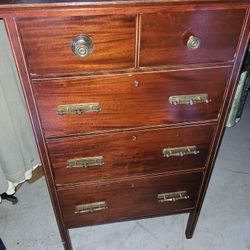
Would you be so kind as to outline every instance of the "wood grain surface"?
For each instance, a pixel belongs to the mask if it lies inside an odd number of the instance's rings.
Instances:
[[[173,171],[186,171],[192,169],[205,168],[207,158],[215,127],[211,125],[199,126],[170,129],[154,129],[142,131],[126,132],[95,136],[88,136],[71,138],[49,142],[48,147],[53,170],[55,177],[55,182],[58,186],[66,184],[79,183],[85,183],[91,181],[102,181],[128,177]],[[94,157],[97,156],[103,156],[104,161],[104,165],[85,168],[67,168],[67,160],[72,159],[77,159],[87,157]],[[181,157],[171,157],[167,158],[163,156],[163,148],[183,147],[184,146],[196,146],[200,154],[194,155],[188,155]]]
[[[238,43],[241,29],[246,11],[244,10],[223,10],[199,11],[162,12],[142,15],[140,55],[140,66],[144,67],[151,66],[178,64],[207,63],[233,60],[235,55],[236,47]],[[201,44],[199,48],[195,50],[191,50],[186,47],[187,38],[192,35],[201,39]]]
[[[25,18],[17,19],[17,24],[26,55],[30,73],[34,75],[44,75],[54,73],[79,73],[83,71],[108,70],[115,69],[134,68],[135,46],[135,15],[104,15],[102,16],[87,16],[38,18]],[[93,52],[87,58],[81,58],[74,55],[71,49],[71,43],[72,39],[80,35],[87,35],[93,40]]]
[[[186,122],[202,121],[212,119],[217,119],[223,96],[230,68],[221,68],[217,69],[192,70],[140,75],[103,77],[81,78],[47,80],[33,82],[33,86],[44,133],[47,138],[84,133],[118,129],[123,129],[147,126],[164,125]],[[57,115],[57,106],[65,104],[88,103],[96,102],[100,103],[101,108],[101,112],[97,113],[88,113],[81,115],[70,114],[62,115]],[[176,95],[201,94],[206,92],[212,100],[210,103],[204,103],[192,105],[171,105],[169,102],[169,96]],[[139,84],[137,88],[134,84],[135,79]]]
[[[200,172],[197,173],[169,176],[150,177],[136,180],[132,179],[128,181],[108,183],[109,184],[84,186],[72,189],[58,191],[60,202],[67,227],[74,227],[90,225],[137,218],[159,215],[163,215],[193,208],[195,204],[199,189],[203,174]],[[75,214],[75,206],[100,201],[106,201],[108,207],[106,210],[87,214]],[[158,203],[157,194],[161,193],[183,191],[185,190],[189,194],[189,199],[166,203]]]

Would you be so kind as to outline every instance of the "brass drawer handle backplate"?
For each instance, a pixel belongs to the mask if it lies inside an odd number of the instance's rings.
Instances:
[[[209,99],[208,94],[195,94],[193,95],[184,95],[170,96],[169,99],[169,103],[172,105],[181,105],[179,104],[191,105],[201,103],[207,103],[211,102],[211,99]]]
[[[69,159],[67,162],[67,168],[86,168],[94,166],[100,166],[104,164],[104,160],[103,156],[97,156],[93,157],[89,157],[74,159]]]
[[[106,201],[101,201],[97,202],[85,204],[77,205],[75,207],[75,214],[83,214],[95,212],[102,211],[108,208],[107,203]]]
[[[163,156],[168,158],[169,157],[182,157],[186,155],[194,155],[199,154],[199,151],[198,151],[196,146],[186,146],[184,147],[180,147],[168,148],[164,148],[163,151]]]
[[[99,112],[101,111],[101,107],[99,103],[80,103],[78,104],[71,104],[61,105],[57,106],[57,114],[60,115],[71,114],[75,114],[79,115],[84,114],[90,112]]]
[[[159,202],[161,203],[168,202],[174,202],[180,200],[185,200],[191,198],[187,195],[187,191],[177,191],[179,192],[165,193],[161,193],[160,195],[159,193],[157,197]]]
[[[169,99],[169,103],[173,105],[178,105],[182,104],[191,105],[201,103],[207,103],[211,102],[211,101],[208,96],[208,94],[197,94],[195,95],[182,95],[170,96]]]

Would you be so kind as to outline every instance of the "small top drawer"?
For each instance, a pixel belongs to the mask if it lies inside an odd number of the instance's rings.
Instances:
[[[141,33],[140,64],[141,67],[165,65],[183,65],[193,63],[210,63],[228,61],[233,60],[245,14],[245,10],[214,10],[210,11],[196,11],[174,12],[146,14],[142,14]]]
[[[28,18],[17,19],[17,24],[26,55],[29,69],[31,75],[35,76],[39,75],[77,73],[85,71],[108,70],[130,68],[134,67],[135,25],[135,16],[131,15],[104,15],[102,16],[86,16],[64,17]],[[75,55],[79,52],[81,56]]]

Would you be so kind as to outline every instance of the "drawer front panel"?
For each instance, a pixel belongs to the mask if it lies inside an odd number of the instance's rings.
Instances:
[[[46,137],[51,137],[93,132],[107,130],[111,130],[137,127],[189,122],[213,119],[217,119],[223,96],[230,68],[222,68],[220,69],[210,69],[186,71],[127,76],[122,76],[91,78],[82,79],[78,78],[67,80],[63,79],[35,81],[33,85],[37,104],[43,127]],[[206,94],[211,102],[207,103],[181,104],[174,105],[174,103],[170,103],[171,96],[190,95],[196,95],[199,94]]]
[[[84,71],[109,70],[117,69],[134,68],[135,24],[135,16],[131,15],[108,15],[106,16],[88,16],[66,17],[26,18],[16,20],[26,54],[30,73],[34,76],[36,75],[78,73]],[[72,39],[76,38],[81,35],[88,36],[92,42],[92,51],[87,57],[80,57],[75,55],[72,50]],[[81,52],[84,53],[84,49],[87,41],[84,42]],[[79,43],[74,45],[79,48]]]
[[[171,129],[162,129],[111,134],[95,136],[86,136],[81,138],[57,140],[48,144],[56,184],[59,185],[83,182],[126,177],[130,177],[138,175],[193,169],[205,167],[207,157],[214,131],[214,126],[204,125],[199,126]],[[191,147],[196,147],[193,153]],[[187,151],[191,148],[191,152]],[[175,148],[178,152],[176,154]]]
[[[70,228],[73,227],[83,226],[137,218],[160,215],[181,211],[185,209],[189,209],[194,207],[196,201],[202,178],[202,173],[193,173],[191,174],[180,175],[165,177],[167,176],[145,178],[138,180],[133,180],[121,182],[98,185],[84,186],[68,190],[64,190],[58,191],[60,202],[66,226]],[[185,191],[185,195],[181,198],[175,201],[168,199],[164,202],[159,202],[166,193]]]
[[[142,15],[141,34],[140,67],[163,65],[171,65],[197,63],[208,63],[228,61],[233,60],[238,42],[239,37],[245,14],[245,10],[216,10],[212,11],[193,11],[144,14]]]

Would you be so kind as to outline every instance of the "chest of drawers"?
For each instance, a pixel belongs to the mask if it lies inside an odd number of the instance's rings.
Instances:
[[[222,135],[226,118],[249,38],[249,1],[203,0],[187,1],[124,1],[108,2],[66,1],[62,3],[55,1],[14,0],[0,2],[0,16],[5,22],[37,141],[44,168],[49,191],[65,249],[72,249],[67,229],[83,226],[178,213],[190,213],[185,236],[191,238],[194,231],[205,195]]]

